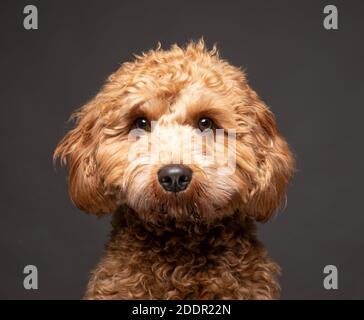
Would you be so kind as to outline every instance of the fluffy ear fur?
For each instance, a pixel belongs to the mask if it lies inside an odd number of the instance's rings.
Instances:
[[[249,195],[247,213],[252,216],[257,220],[263,222],[268,220],[279,206],[285,196],[286,187],[293,173],[294,165],[294,161],[288,145],[277,129],[274,116],[265,104],[260,99],[254,90],[247,86],[247,101],[254,124],[252,130],[253,142],[253,146],[256,156],[256,171],[252,179],[252,188]]]
[[[76,125],[74,129],[67,133],[65,137],[60,141],[54,153],[54,160],[60,159],[62,164],[67,165],[69,172],[68,182],[69,184],[69,193],[72,200],[77,207],[84,211],[97,214],[108,213],[115,210],[115,201],[112,201],[112,194],[107,192],[103,184],[103,180],[98,171],[97,164],[95,160],[95,153],[97,150],[97,141],[101,141],[98,137],[101,133],[101,127],[99,123],[100,110],[97,97],[80,110],[72,116],[76,119]]]

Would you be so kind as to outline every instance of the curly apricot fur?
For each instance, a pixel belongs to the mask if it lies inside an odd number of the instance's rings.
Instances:
[[[279,289],[277,278],[279,268],[267,255],[265,249],[256,239],[255,221],[267,221],[277,209],[285,196],[285,190],[293,172],[293,161],[288,145],[277,129],[273,114],[246,82],[245,73],[220,58],[215,47],[209,52],[202,41],[192,42],[184,48],[175,45],[169,50],[155,49],[136,57],[135,61],[124,63],[107,81],[96,97],[74,114],[76,125],[62,140],[55,150],[54,159],[58,158],[69,167],[69,188],[71,199],[83,211],[98,214],[113,213],[113,230],[103,258],[94,271],[87,288],[85,299],[273,299],[278,297]],[[226,176],[217,174],[218,165],[214,162],[207,165],[199,160],[189,166],[194,174],[190,185],[185,191],[172,195],[168,193],[159,185],[156,173],[162,165],[174,163],[184,155],[193,153],[185,141],[194,138],[195,122],[202,116],[209,116],[219,128],[236,130],[236,169],[232,175]],[[158,146],[162,146],[162,162],[157,164],[129,160],[128,155],[132,149],[143,155],[141,141],[152,137]],[[128,135],[136,118],[142,116],[158,122],[158,128],[136,141],[129,141]]]

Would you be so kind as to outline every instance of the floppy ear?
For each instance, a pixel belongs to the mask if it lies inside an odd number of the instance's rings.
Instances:
[[[288,145],[277,129],[274,116],[268,108],[260,99],[256,93],[247,84],[247,104],[250,109],[250,113],[253,118],[253,122],[252,135],[256,158],[256,169],[252,178],[252,186],[247,204],[248,206],[247,213],[253,216],[256,220],[264,222],[270,218],[285,197],[285,191],[288,183],[293,173],[294,165],[294,161]]]
[[[76,206],[80,209],[87,212],[98,214],[106,213],[114,211],[115,201],[112,201],[112,195],[106,191],[103,185],[103,180],[98,171],[97,164],[95,160],[95,154],[101,134],[101,126],[98,122],[100,121],[100,113],[96,98],[72,116],[76,119],[76,125],[59,143],[54,153],[54,160],[60,159],[61,163],[67,166],[69,171],[68,181],[70,197]]]

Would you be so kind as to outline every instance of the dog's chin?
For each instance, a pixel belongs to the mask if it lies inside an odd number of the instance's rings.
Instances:
[[[220,206],[214,205],[213,199],[199,199],[187,197],[183,193],[179,194],[172,194],[167,197],[149,199],[142,201],[127,202],[127,206],[134,211],[138,218],[144,222],[150,224],[155,224],[159,225],[170,224],[182,225],[186,226],[189,225],[204,224],[211,225],[227,216],[231,215],[238,209],[233,204],[233,202],[229,202]]]

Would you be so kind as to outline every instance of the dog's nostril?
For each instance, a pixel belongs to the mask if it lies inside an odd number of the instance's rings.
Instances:
[[[163,177],[160,179],[160,183],[161,182],[165,184],[167,184],[172,183],[172,179],[170,177],[166,176],[167,177]]]
[[[158,178],[159,182],[164,189],[169,192],[179,192],[185,190],[188,186],[192,178],[192,170],[187,167],[179,165],[168,165],[161,168],[158,172]]]
[[[180,177],[178,181],[178,183],[184,184],[182,183],[188,183],[190,180],[189,176],[185,175],[184,175]]]

